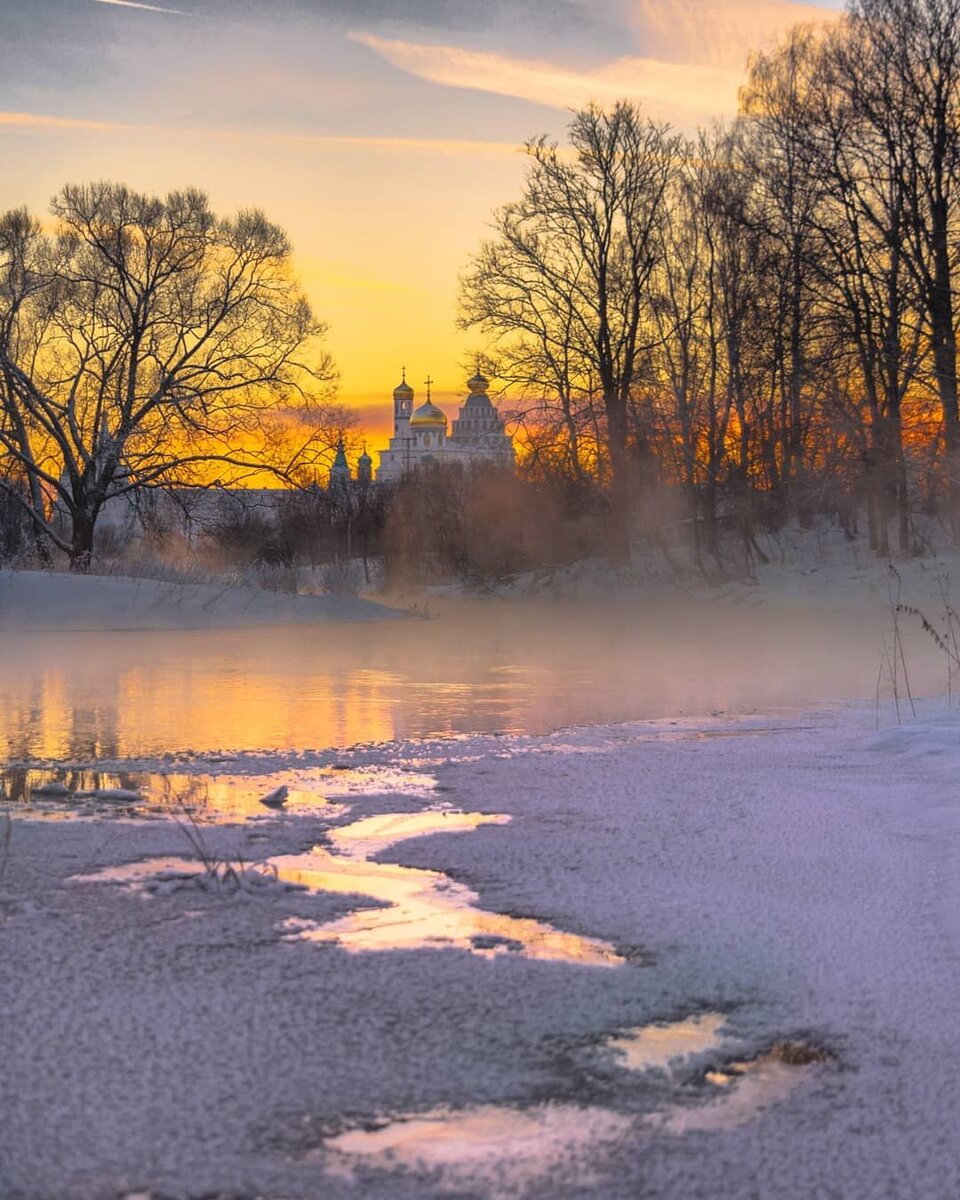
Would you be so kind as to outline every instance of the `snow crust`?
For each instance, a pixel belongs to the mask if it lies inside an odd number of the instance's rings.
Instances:
[[[182,831],[167,820],[36,821],[13,815],[9,839],[0,838],[0,1195],[6,1200],[114,1200],[131,1192],[189,1200],[203,1195],[403,1200],[504,1194],[503,1178],[463,1136],[479,1113],[482,1137],[518,1165],[509,1194],[534,1198],[781,1200],[944,1197],[960,1196],[960,1074],[960,716],[925,704],[916,723],[878,731],[872,703],[788,717],[657,722],[518,737],[359,747],[336,758],[401,782],[389,795],[343,787],[338,808],[304,807],[259,820],[201,826],[207,849],[222,861],[302,855],[356,821],[368,861],[445,875],[475,896],[478,908],[610,944],[622,961],[604,969],[502,951],[486,957],[464,948],[352,951],[335,941],[286,940],[286,921],[332,926],[370,901],[332,890],[166,888],[139,893],[71,878],[150,859],[191,857]],[[226,779],[256,774],[249,788],[286,771],[332,775],[324,756],[263,755],[222,765]],[[346,1154],[363,1131],[400,1122],[428,1134],[429,1158],[407,1152]],[[655,1029],[696,1032],[685,1052],[630,1069],[622,1050]],[[832,1060],[798,1068],[763,1057],[783,1040],[824,1047]],[[459,813],[510,816],[509,822],[458,819],[443,833],[433,782]],[[529,1146],[542,1136],[546,1170],[528,1172]],[[437,1114],[453,1114],[463,1153],[451,1147]],[[429,814],[423,821],[397,819],[392,838],[387,814]],[[403,779],[425,777],[419,795],[406,794]],[[124,765],[163,772],[163,762]]]

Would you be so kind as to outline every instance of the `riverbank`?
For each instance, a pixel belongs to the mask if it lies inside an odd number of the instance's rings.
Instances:
[[[246,627],[268,624],[291,624],[382,620],[403,616],[398,610],[361,598],[332,595],[288,595],[233,583],[190,583],[118,576],[77,575],[57,572],[0,570],[0,631],[83,631],[186,630]]]
[[[813,1195],[901,1200],[960,1193],[960,1160],[952,1130],[960,1089],[953,1063],[960,1051],[960,803],[960,719],[930,705],[915,724],[876,730],[873,705],[768,717],[666,721],[565,731],[549,736],[429,740],[324,752],[127,763],[126,791],[143,790],[142,806],[57,770],[29,778],[37,788],[56,778],[87,796],[32,795],[14,806],[0,885],[0,1006],[10,1031],[0,1063],[0,1194],[21,1200],[112,1200],[137,1193],[191,1200],[202,1195],[404,1200],[434,1196],[806,1200]],[[264,882],[198,882],[196,845],[150,796],[169,772],[196,815],[206,859],[219,865],[260,860]],[[107,882],[99,872],[160,855],[194,864],[140,869],[138,878]],[[286,809],[274,812],[255,798],[282,783],[289,787]],[[225,798],[246,788],[242,822]]]

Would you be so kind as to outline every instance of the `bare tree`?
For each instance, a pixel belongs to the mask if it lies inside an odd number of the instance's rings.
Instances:
[[[960,255],[960,0],[851,0],[851,24],[859,43],[869,48],[868,69],[884,86],[872,98],[874,106],[895,107],[902,122],[903,152],[898,164],[906,205],[903,250],[907,264],[915,276],[928,326],[947,451],[952,517],[955,523],[960,515],[960,404],[958,398],[957,306],[953,281]]]
[[[257,211],[243,211],[231,220],[214,216],[203,193],[177,191],[161,199],[133,192],[120,184],[65,187],[52,204],[57,232],[49,236],[22,210],[0,219],[0,459],[21,467],[29,480],[28,512],[43,538],[67,553],[74,570],[88,567],[98,518],[109,500],[149,487],[236,485],[260,475],[286,481],[325,447],[333,369],[321,342],[325,327],[316,320],[292,273],[290,244],[283,232]]]
[[[481,329],[490,339],[507,381],[536,388],[557,399],[573,460],[579,462],[579,410],[599,402],[603,423],[604,448],[611,475],[612,559],[619,564],[629,562],[629,518],[632,466],[628,446],[630,405],[647,338],[651,337],[649,284],[663,246],[658,234],[667,188],[677,163],[679,142],[665,127],[643,119],[635,106],[621,101],[609,113],[593,106],[575,114],[570,126],[568,149],[539,137],[526,145],[530,166],[521,198],[499,210],[494,219],[495,237],[483,244],[462,279],[462,325]]]
[[[811,288],[809,264],[816,253],[814,213],[818,195],[809,185],[802,148],[811,121],[815,119],[815,98],[809,86],[810,44],[816,35],[809,27],[799,26],[791,30],[776,54],[757,56],[751,63],[747,82],[741,92],[741,140],[743,161],[755,185],[752,203],[743,215],[778,250],[768,263],[769,283],[775,284],[778,312],[774,325],[774,364],[780,395],[781,471],[787,488],[799,475],[804,456],[806,394],[811,372],[812,309],[816,299]]]
[[[821,193],[817,222],[823,252],[815,262],[823,301],[834,314],[838,364],[851,359],[861,379],[870,443],[868,451],[868,512],[872,547],[882,555],[889,553],[887,524],[892,507],[896,509],[900,550],[909,548],[909,495],[903,439],[902,407],[922,363],[922,297],[904,251],[909,232],[911,202],[906,169],[912,137],[898,73],[856,22],[833,33],[814,52],[817,58],[817,119],[807,143],[811,177],[819,181]]]

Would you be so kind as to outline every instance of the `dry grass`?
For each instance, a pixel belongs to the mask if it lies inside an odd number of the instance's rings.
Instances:
[[[763,1057],[769,1060],[780,1062],[788,1066],[805,1066],[834,1061],[834,1056],[823,1047],[808,1043],[786,1040],[775,1043]]]
[[[204,838],[201,828],[192,813],[184,807],[184,819],[177,819],[177,824],[187,840],[197,860],[201,863],[203,870],[198,882],[211,890],[244,891],[278,882],[279,876],[275,866],[261,862],[247,862],[239,852],[231,857],[224,857],[211,850]]]

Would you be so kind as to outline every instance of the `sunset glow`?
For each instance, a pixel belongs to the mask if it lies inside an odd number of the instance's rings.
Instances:
[[[622,95],[640,100],[649,114],[687,129],[733,113],[748,53],[796,21],[825,18],[837,8],[771,0],[618,1],[552,6],[546,20],[539,3],[495,4],[452,20],[425,0],[404,6],[311,0],[229,5],[223,0],[201,0],[170,6],[115,0],[43,0],[5,12],[0,101],[0,206],[45,210],[51,195],[65,182],[112,178],[155,193],[192,184],[207,190],[218,212],[258,205],[291,233],[304,283],[319,315],[329,323],[329,346],[341,373],[341,398],[357,411],[374,449],[389,433],[388,398],[404,364],[418,391],[429,372],[437,381],[434,397],[450,407],[460,395],[474,342],[455,330],[459,272],[483,236],[492,209],[516,195],[525,164],[516,149],[533,134],[562,135],[569,107]]]

